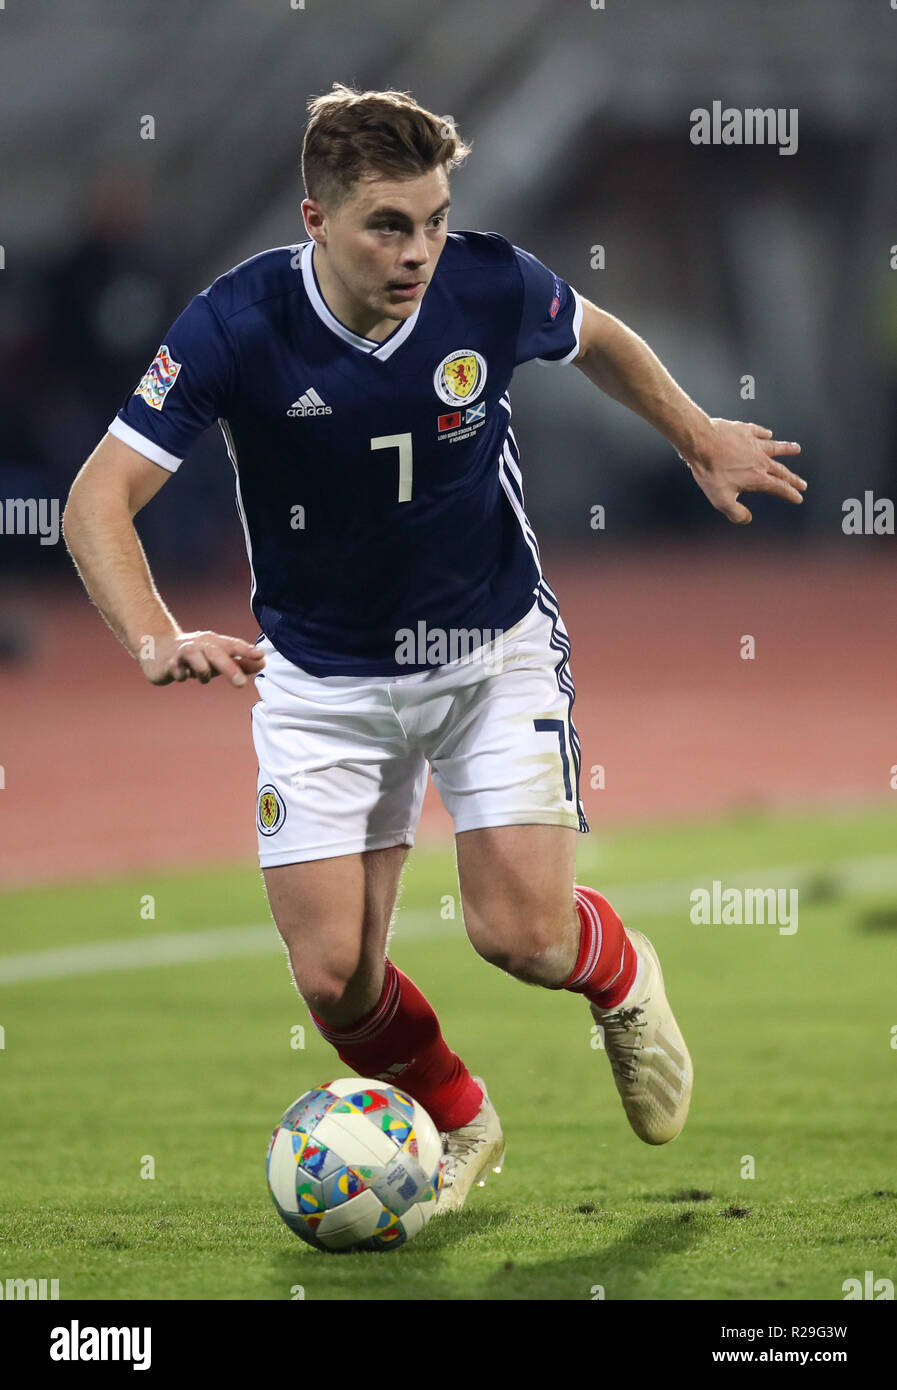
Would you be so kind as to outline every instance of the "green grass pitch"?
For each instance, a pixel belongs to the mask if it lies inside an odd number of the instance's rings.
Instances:
[[[408,1247],[384,1254],[325,1255],[305,1247],[279,1222],[265,1187],[264,1158],[269,1132],[286,1106],[303,1091],[346,1070],[311,1026],[275,937],[241,955],[111,970],[99,955],[83,973],[0,983],[2,1130],[0,1134],[0,1278],[57,1278],[61,1299],[419,1299],[590,1300],[695,1299],[841,1299],[843,1282],[868,1270],[897,1282],[897,1186],[894,1101],[897,1090],[897,863],[894,814],[880,812],[782,818],[754,816],[706,825],[593,834],[580,840],[579,880],[610,891],[625,920],[653,938],[697,1070],[692,1112],[683,1135],[662,1149],[643,1145],[628,1128],[604,1054],[592,1047],[591,1019],[582,1000],[521,985],[479,960],[463,935],[451,852],[415,851],[408,862],[391,954],[433,1000],[449,1043],[486,1079],[509,1138],[505,1171],[473,1194],[460,1217],[433,1220]],[[138,875],[128,880],[0,894],[0,974],[25,953],[67,951],[93,943],[133,943],[269,922],[258,871],[248,866],[224,871]],[[694,925],[688,892],[713,880],[755,886],[800,886],[799,930],[786,936],[773,925]]]

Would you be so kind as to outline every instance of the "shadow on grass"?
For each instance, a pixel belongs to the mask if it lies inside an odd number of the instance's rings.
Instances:
[[[599,1299],[619,1300],[657,1297],[657,1281],[648,1279],[658,1262],[668,1256],[693,1248],[700,1238],[701,1228],[690,1211],[649,1217],[639,1222],[624,1236],[609,1242],[597,1231],[594,1252],[565,1259],[553,1259],[537,1264],[517,1265],[512,1255],[502,1269],[491,1275],[475,1296],[487,1299],[590,1301]]]
[[[271,1262],[272,1281],[280,1288],[300,1284],[306,1288],[306,1298],[333,1298],[351,1301],[384,1300],[453,1300],[493,1296],[467,1291],[464,1277],[455,1269],[449,1271],[441,1269],[439,1253],[487,1232],[494,1238],[496,1230],[513,1219],[509,1210],[492,1208],[484,1212],[468,1211],[431,1220],[414,1241],[394,1251],[368,1251],[344,1254],[318,1251],[296,1238],[294,1247],[277,1254]]]
[[[305,1247],[278,1255],[271,1266],[274,1282],[281,1287],[302,1284],[307,1299],[455,1301],[531,1301],[656,1298],[657,1280],[648,1280],[659,1260],[693,1247],[700,1238],[700,1225],[683,1212],[653,1216],[636,1224],[627,1235],[611,1241],[596,1225],[594,1251],[576,1256],[531,1263],[510,1239],[506,1250],[472,1263],[468,1271],[441,1267],[440,1252],[487,1231],[494,1243],[497,1229],[512,1223],[515,1215],[508,1209],[492,1208],[486,1213],[467,1212],[431,1223],[412,1244],[396,1252],[395,1259],[374,1251],[332,1257]]]

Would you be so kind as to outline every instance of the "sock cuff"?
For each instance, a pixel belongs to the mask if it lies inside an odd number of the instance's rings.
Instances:
[[[309,1010],[314,1025],[325,1040],[336,1046],[353,1045],[368,1042],[385,1030],[394,1018],[399,1006],[401,991],[399,972],[387,956],[385,960],[384,982],[380,997],[373,1010],[351,1025],[337,1028],[326,1023]]]
[[[582,888],[574,885],[574,899],[581,925],[580,947],[572,973],[560,988],[575,990],[585,987],[594,970],[599,959],[603,942],[603,927],[597,907]]]
[[[583,927],[577,962],[565,988],[583,995],[592,1003],[602,1008],[614,1006],[629,994],[638,969],[639,957],[618,915],[606,898],[593,888],[574,886],[575,903]]]

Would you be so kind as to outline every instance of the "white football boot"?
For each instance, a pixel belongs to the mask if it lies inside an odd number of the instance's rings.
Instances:
[[[469,1123],[457,1129],[441,1132],[443,1143],[443,1184],[433,1215],[461,1210],[473,1185],[484,1186],[489,1172],[501,1173],[506,1145],[498,1115],[488,1096],[485,1085],[481,1078],[473,1077],[483,1091],[483,1102],[478,1112]]]
[[[639,1138],[652,1145],[666,1144],[680,1133],[688,1114],[693,1082],[693,1070],[689,1052],[667,999],[659,959],[650,941],[639,931],[627,928],[627,933],[643,964],[630,992],[619,1005],[603,1009],[590,1003],[591,1015],[602,1030],[603,1042],[629,1122]]]

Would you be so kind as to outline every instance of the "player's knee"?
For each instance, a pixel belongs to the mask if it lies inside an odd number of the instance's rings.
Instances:
[[[300,993],[313,1014],[325,1023],[337,1028],[347,1027],[359,1020],[373,1008],[381,991],[378,983],[365,974],[360,973],[349,979],[337,974],[319,972],[296,981]]]
[[[555,986],[570,974],[568,929],[564,920],[558,921],[546,917],[539,921],[533,920],[527,922],[523,929],[519,923],[504,931],[495,929],[483,931],[472,937],[472,942],[479,955],[491,964],[522,981],[548,987]]]
[[[334,955],[325,959],[311,959],[307,950],[298,950],[290,948],[290,960],[294,981],[298,991],[311,1010],[321,1018],[336,1025],[351,1021],[365,1011],[372,988],[371,974],[360,953],[350,952],[342,956]]]
[[[338,976],[321,973],[297,975],[294,969],[294,976],[297,987],[303,998],[313,1012],[326,1020],[343,1011],[351,996],[350,982]]]

